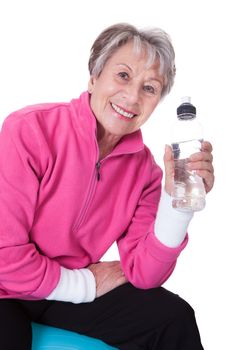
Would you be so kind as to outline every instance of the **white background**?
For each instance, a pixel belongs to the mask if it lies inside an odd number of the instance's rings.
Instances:
[[[143,129],[145,143],[150,146],[159,164],[163,166],[162,160],[164,144],[169,141],[169,127],[175,117],[176,108],[182,95],[190,95],[197,108],[199,119],[205,127],[205,138],[213,143],[216,180],[214,190],[208,195],[206,210],[196,214],[189,228],[190,242],[180,257],[175,271],[165,286],[184,297],[195,309],[204,347],[209,350],[224,350],[233,349],[233,339],[232,264],[233,253],[231,236],[233,235],[232,224],[232,156],[231,147],[233,106],[232,93],[232,67],[233,61],[232,44],[233,26],[229,0],[216,1],[160,0],[135,1],[119,0],[115,1],[41,0],[0,0],[0,123],[12,111],[27,105],[40,102],[67,101],[77,96],[87,88],[88,75],[87,64],[90,48],[95,37],[107,26],[117,22],[129,22],[139,27],[156,26],[163,28],[171,35],[176,52],[177,75],[175,85],[171,93],[159,106]],[[114,248],[106,255],[106,259],[116,259],[118,254]]]

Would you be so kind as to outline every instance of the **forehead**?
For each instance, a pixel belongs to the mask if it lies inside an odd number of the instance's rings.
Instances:
[[[140,50],[136,48],[133,42],[134,41],[130,41],[123,45],[115,51],[106,63],[106,65],[112,65],[125,64],[132,68],[137,69],[151,70],[156,71],[156,73],[160,75],[159,72],[160,63],[158,58],[155,58],[155,59],[151,61],[151,57],[149,57],[147,49],[143,46],[141,46]]]
[[[148,56],[146,51],[145,48],[143,48],[139,51],[140,50],[136,50],[136,48],[133,42],[134,41],[130,41],[120,47],[114,51],[110,58],[110,59],[114,60],[120,58],[131,59],[136,56],[137,59],[144,59],[146,60]]]

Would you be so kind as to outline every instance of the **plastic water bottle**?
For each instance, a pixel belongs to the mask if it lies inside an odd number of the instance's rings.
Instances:
[[[184,97],[181,104],[177,109],[177,120],[174,124],[171,131],[172,145],[175,166],[174,183],[172,194],[172,206],[176,209],[182,211],[201,211],[205,206],[205,198],[206,194],[204,184],[202,178],[197,175],[195,171],[186,170],[186,165],[189,160],[190,155],[201,150],[201,143],[203,140],[203,129],[201,125],[197,120],[196,115],[196,108],[191,103],[191,97]]]

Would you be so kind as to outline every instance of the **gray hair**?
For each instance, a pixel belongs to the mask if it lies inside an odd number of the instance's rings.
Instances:
[[[114,52],[129,41],[132,40],[134,44],[134,49],[139,54],[144,48],[147,53],[147,67],[151,66],[157,58],[159,58],[160,64],[160,73],[164,78],[164,84],[161,96],[163,97],[170,92],[173,85],[176,71],[175,66],[175,53],[169,36],[166,32],[159,28],[138,29],[130,24],[124,23],[118,23],[107,28],[97,37],[92,46],[88,65],[90,74],[98,77],[101,73],[106,62],[112,56]]]

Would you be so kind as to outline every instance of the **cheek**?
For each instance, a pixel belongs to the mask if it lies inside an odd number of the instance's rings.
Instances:
[[[95,101],[96,105],[102,105],[106,104],[108,100],[111,96],[113,92],[113,89],[108,85],[106,83],[104,87],[103,84],[97,84],[93,92],[93,98]]]
[[[91,98],[91,106],[92,110],[99,121],[99,118],[102,118],[104,114],[109,107],[108,106],[108,98],[104,95],[97,89],[92,95]]]
[[[117,83],[111,75],[110,72],[109,74],[105,74],[100,76],[96,83],[95,90],[96,88],[99,92],[99,95],[101,95],[103,99],[104,98],[109,98],[117,93],[121,90],[121,86]]]
[[[147,113],[149,116],[153,113],[157,106],[160,100],[160,98],[156,99],[156,101],[149,104],[148,105],[147,109]]]
[[[149,119],[149,118],[153,112],[157,105],[157,103],[147,103],[146,105],[145,103],[144,114],[144,118],[145,120]]]

